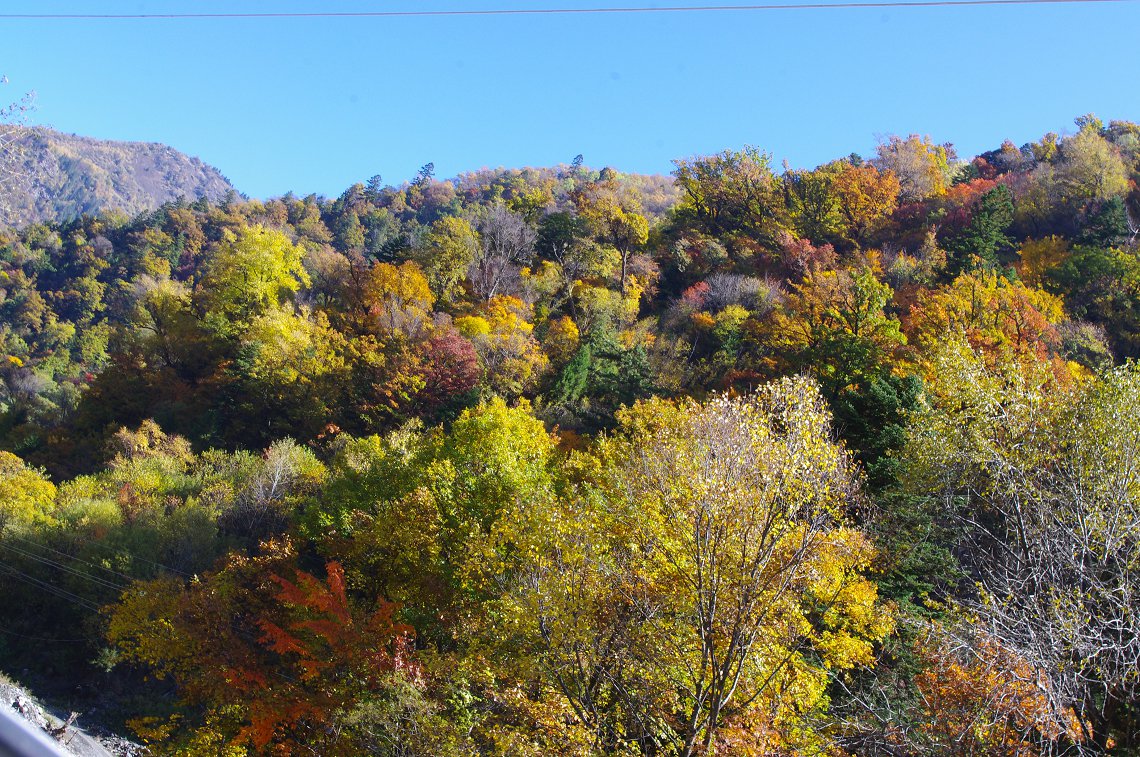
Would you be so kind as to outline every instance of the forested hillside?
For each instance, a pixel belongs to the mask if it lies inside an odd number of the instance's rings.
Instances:
[[[866,159],[854,154],[811,169],[781,169],[754,147],[677,160],[671,177],[640,177],[583,166],[477,172],[439,181],[430,165],[401,187],[373,178],[336,197],[174,202],[133,218],[111,214],[0,232],[0,455],[0,666],[61,697],[96,702],[103,724],[129,728],[159,754],[619,755],[1134,755],[1140,753],[1140,435],[1140,293],[1140,125],[1082,116],[1071,133],[965,158],[925,136],[889,137]]]
[[[18,227],[33,222],[71,221],[82,216],[115,212],[130,215],[151,211],[166,203],[185,197],[192,201],[202,196],[217,203],[236,190],[218,170],[163,144],[101,140],[37,128],[18,128],[11,136],[13,143],[9,148],[17,159],[7,168],[22,177],[22,181],[13,184],[2,206],[5,211],[0,220]]]

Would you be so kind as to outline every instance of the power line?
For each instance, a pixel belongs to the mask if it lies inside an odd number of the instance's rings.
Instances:
[[[8,539],[14,538],[31,546],[35,546],[120,577],[130,582],[145,580],[136,576],[132,576],[96,563],[85,560],[79,557],[12,533],[6,533],[3,538]],[[106,557],[122,557],[123,555],[115,551],[113,545],[105,543],[105,540],[72,532],[68,532],[66,538],[78,545],[84,545],[100,550]],[[148,564],[173,574],[177,574],[190,579],[194,575],[178,569],[146,558],[128,551],[125,556],[133,563],[140,562]]]
[[[30,635],[19,633],[0,627],[0,634],[3,634],[24,639],[48,642],[69,643],[88,643],[90,639],[81,638],[75,639],[50,638]]]
[[[117,591],[122,591],[126,586],[90,574],[57,561],[16,547],[10,544],[0,543],[0,547],[4,548],[41,564],[50,566],[75,576],[87,579],[100,586]]]
[[[643,7],[550,8],[412,11],[352,11],[272,12],[242,12],[108,13],[0,13],[0,20],[177,20],[200,19],[278,19],[450,17],[566,15],[721,12],[750,11],[859,9],[1040,5],[1127,3],[1136,0],[888,0],[884,2],[842,2],[782,3],[739,5],[706,5]]]
[[[79,534],[67,534],[73,541],[100,549],[104,555],[117,557],[122,555],[114,551],[114,547],[103,540],[90,536],[85,537]],[[192,574],[146,558],[129,551],[126,556],[132,562],[143,562],[162,569],[168,572],[180,575],[187,578],[192,578]],[[117,571],[110,571],[127,578],[131,581],[140,580],[136,577],[127,576]]]
[[[5,538],[13,538],[25,544],[43,549],[79,563],[101,570],[122,578],[129,582],[134,582],[135,578],[102,565],[85,560],[75,555],[70,554],[54,548],[48,545],[25,538],[15,534],[8,534]]]
[[[5,563],[0,562],[0,568],[16,579],[37,587],[50,594],[90,611],[96,612],[100,609],[99,605],[84,598],[24,573]]]
[[[45,549],[78,562],[120,577],[129,582],[141,580],[138,576],[131,576],[97,563],[88,561],[76,556],[14,534],[9,533],[4,538],[14,538],[27,544]],[[107,557],[121,557],[122,555],[114,551],[114,547],[92,537],[74,533],[68,533],[67,538],[79,545],[85,545],[101,550]],[[126,556],[132,562],[143,562],[162,569],[170,573],[178,574],[187,578],[193,577],[191,574],[128,552]]]

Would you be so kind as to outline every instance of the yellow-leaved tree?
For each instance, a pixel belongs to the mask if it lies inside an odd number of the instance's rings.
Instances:
[[[17,456],[5,451],[0,451],[0,533],[8,523],[23,525],[47,522],[52,519],[51,513],[55,506],[56,488],[42,472],[28,466]]]
[[[495,533],[505,591],[502,628],[521,649],[529,650],[550,684],[569,702],[579,722],[593,733],[595,749],[608,753],[632,749],[644,754],[797,754],[819,749],[826,741],[808,722],[827,705],[825,690],[831,672],[870,661],[873,644],[892,630],[892,613],[879,601],[875,584],[862,575],[875,553],[867,537],[844,523],[844,509],[856,494],[856,479],[847,453],[833,442],[829,416],[816,386],[805,378],[778,381],[745,398],[720,397],[705,403],[650,400],[620,413],[620,432],[601,443],[598,456],[574,455],[566,466],[569,481],[560,496],[499,520]]]

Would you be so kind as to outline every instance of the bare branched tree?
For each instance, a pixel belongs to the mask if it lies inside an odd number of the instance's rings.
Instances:
[[[282,531],[287,521],[284,508],[288,498],[297,494],[304,485],[306,469],[311,460],[311,453],[291,439],[283,439],[270,446],[265,452],[256,469],[237,494],[233,507],[222,517],[226,528],[241,535],[261,538]]]
[[[14,224],[15,199],[29,191],[32,175],[27,163],[23,138],[29,116],[34,109],[35,92],[29,92],[19,99],[0,108],[0,226]],[[8,83],[8,78],[0,75],[0,86]]]
[[[1043,753],[1103,754],[1111,747],[1138,747],[1136,707],[1140,699],[1140,372],[1134,367],[1119,368],[1073,391],[1050,384],[1048,378],[990,367],[963,348],[949,351],[937,367],[947,384],[957,388],[933,400],[931,409],[918,419],[910,455],[917,465],[912,471],[919,486],[932,485],[961,526],[959,553],[978,584],[975,592],[964,600],[987,636],[1043,676],[1040,694],[1049,697],[1055,722],[1041,731]],[[1074,719],[1080,735],[1071,734]]]
[[[496,205],[484,214],[476,225],[481,243],[479,250],[469,269],[469,276],[474,294],[488,301],[503,293],[511,281],[516,278],[521,267],[528,264],[533,258],[536,233],[523,217],[511,211],[502,205]]]

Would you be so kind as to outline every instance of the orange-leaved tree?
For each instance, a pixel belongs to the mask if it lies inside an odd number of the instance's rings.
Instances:
[[[156,678],[172,680],[178,691],[178,710],[165,720],[147,717],[132,724],[141,736],[172,750],[292,754],[302,746],[327,754],[353,754],[361,749],[357,733],[338,722],[360,704],[384,698],[387,690],[419,686],[421,675],[411,656],[412,629],[395,619],[396,605],[381,599],[368,611],[354,604],[346,593],[343,568],[335,562],[328,563],[324,580],[299,569],[291,543],[283,541],[263,543],[261,556],[229,555],[215,571],[188,583],[169,578],[134,584],[109,611],[108,638],[125,660],[147,666]]]
[[[986,355],[1006,355],[1049,361],[1059,352],[1061,338],[1057,326],[1065,316],[1061,299],[1045,291],[1003,278],[994,273],[981,272],[974,274],[963,274],[946,287],[929,293],[911,312],[906,324],[908,336],[920,349],[944,341],[948,333],[962,334],[973,348]]]
[[[920,733],[931,742],[922,746],[924,753],[949,757],[984,754],[999,757],[1028,757],[1048,751],[1049,746],[1059,742],[1080,743],[1082,739],[1081,727],[1074,710],[1054,702],[1056,695],[1045,672],[1034,667],[1027,659],[981,633],[970,639],[958,639],[936,629],[924,635],[916,644],[916,652],[926,669],[914,679],[926,718]]]

